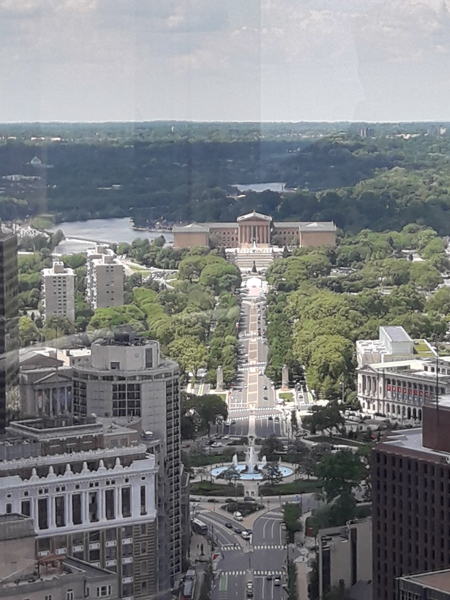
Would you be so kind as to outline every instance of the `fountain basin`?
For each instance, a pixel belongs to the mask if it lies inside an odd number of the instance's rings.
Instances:
[[[261,473],[257,471],[251,472],[247,471],[247,466],[243,464],[236,464],[238,465],[233,465],[240,474],[240,477],[238,481],[253,480],[257,480],[261,481],[263,478]],[[224,466],[215,468],[211,470],[211,474],[215,477],[218,477],[222,472],[227,470],[232,465],[226,465]],[[293,470],[287,467],[279,466],[279,469],[282,476],[285,477],[289,476],[293,474]]]

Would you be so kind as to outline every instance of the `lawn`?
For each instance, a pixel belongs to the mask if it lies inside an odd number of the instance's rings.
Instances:
[[[345,438],[341,437],[334,437],[336,436],[331,437],[323,435],[319,435],[305,438],[309,441],[320,443],[327,443],[333,445],[345,445],[359,447],[363,446],[364,444],[363,442],[359,442]]]
[[[320,480],[299,480],[294,482],[271,485],[262,485],[259,489],[261,495],[266,496],[271,496],[286,495],[308,493],[321,491],[324,483]]]
[[[214,454],[190,455],[189,460],[191,466],[196,467],[219,464],[224,463],[228,463],[232,461],[232,457],[235,453],[234,449],[227,449],[227,451],[220,454]],[[242,462],[245,458],[244,453],[240,452],[238,454],[238,460]]]
[[[244,496],[244,487],[241,483],[236,486],[232,485],[224,485],[216,483],[205,482],[191,483],[190,492],[191,495],[218,496],[226,496],[232,498],[236,496]]]
[[[289,402],[293,400],[293,394],[290,392],[283,392],[278,394],[278,397],[283,400]]]

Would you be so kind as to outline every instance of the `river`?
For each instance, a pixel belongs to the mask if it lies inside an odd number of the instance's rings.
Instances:
[[[171,232],[147,231],[137,231],[133,229],[129,218],[112,218],[110,219],[95,219],[83,221],[63,222],[56,225],[51,231],[62,230],[66,238],[56,247],[56,253],[61,254],[70,254],[82,252],[100,242],[105,243],[116,243],[125,242],[130,243],[137,238],[145,238],[152,240],[163,235],[168,243],[173,241],[173,235]]]

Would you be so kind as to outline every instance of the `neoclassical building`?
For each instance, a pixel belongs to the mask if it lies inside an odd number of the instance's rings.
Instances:
[[[207,247],[214,238],[219,241],[220,246],[227,248],[244,248],[254,246],[269,248],[275,235],[278,237],[277,241],[284,245],[289,245],[298,238],[299,245],[303,247],[320,246],[334,246],[337,228],[333,222],[274,222],[272,217],[254,211],[237,218],[236,222],[223,222],[195,223],[184,226],[177,226],[173,227],[174,243],[174,248],[183,248],[203,245]]]

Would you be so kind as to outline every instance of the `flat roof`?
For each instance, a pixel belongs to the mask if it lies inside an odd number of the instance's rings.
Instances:
[[[423,446],[422,442],[423,438],[422,433],[422,429],[420,426],[419,428],[409,429],[398,431],[390,431],[381,441],[376,444],[375,449],[378,450],[388,449],[389,447],[418,452],[440,459],[449,457],[450,454],[446,452],[436,450]]]
[[[393,342],[412,342],[413,340],[401,326],[382,326],[381,328],[388,336]]]
[[[419,585],[432,588],[443,592],[450,593],[450,569],[440,571],[423,573],[405,576],[401,577],[401,580],[410,581]]]
[[[209,228],[207,224],[201,224],[194,223],[184,226],[175,226],[171,229],[173,233],[209,233]]]

